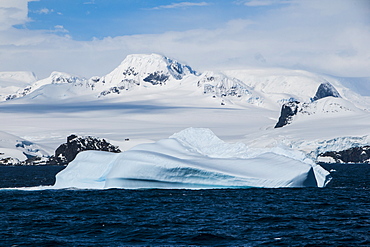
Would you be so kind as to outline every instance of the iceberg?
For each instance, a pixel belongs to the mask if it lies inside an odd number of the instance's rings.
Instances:
[[[331,180],[330,173],[304,156],[295,155],[287,156],[288,152],[272,149],[256,152],[249,149],[244,143],[227,143],[218,138],[211,130],[200,128],[188,128],[165,139],[152,143],[139,145],[122,153],[112,153],[100,151],[86,151],[79,153],[75,159],[63,170],[56,175],[56,180],[53,189],[68,188],[95,189],[122,188],[127,189],[160,188],[173,189],[249,188],[253,187],[270,188],[295,187],[324,187]]]

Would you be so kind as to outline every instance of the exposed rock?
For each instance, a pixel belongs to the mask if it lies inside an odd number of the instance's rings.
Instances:
[[[278,122],[275,126],[275,128],[279,128],[291,123],[293,116],[296,115],[299,109],[299,106],[300,102],[296,101],[291,101],[293,102],[289,102],[282,105],[281,112]]]
[[[137,76],[139,73],[135,71],[135,68],[133,67],[129,67],[124,71],[121,73],[125,76]]]
[[[76,156],[79,152],[87,150],[97,150],[118,153],[122,151],[118,147],[113,145],[109,143],[105,140],[89,136],[87,137],[79,137],[75,135],[71,135],[67,137],[67,143],[61,144],[56,150],[54,155],[50,157],[50,159],[45,163],[48,165],[66,165],[72,161]]]
[[[336,89],[328,82],[327,82],[320,84],[315,95],[312,100],[315,101],[323,98],[332,96],[333,97],[340,97],[340,95]]]
[[[331,151],[320,154],[317,158],[318,162],[327,163],[365,163],[369,164],[370,162],[370,146],[364,146],[362,147],[353,147],[345,150],[339,151]]]
[[[307,103],[301,103],[297,101],[291,101],[282,105],[281,112],[278,122],[275,126],[275,128],[279,128],[291,123],[294,116],[298,113],[308,115],[314,114],[319,111],[325,113],[343,111],[349,111],[351,110],[346,108],[346,107],[334,102],[328,104],[325,108],[321,109],[317,109],[317,100],[319,100],[327,97],[331,97],[340,98],[338,91],[328,82],[320,84],[314,97],[313,97],[311,102]]]
[[[112,93],[119,94],[120,94],[121,91],[125,89],[125,87],[123,86],[119,86],[121,87],[112,87],[107,90],[103,91],[102,91],[98,97],[105,96]]]
[[[26,159],[28,160],[23,161],[16,165],[44,165],[48,160],[48,158],[44,157],[34,156],[30,156]]]
[[[143,79],[143,81],[148,82],[149,82],[153,85],[164,85],[167,80],[168,80],[169,76],[165,74],[164,75],[162,71],[155,71],[157,72],[150,73],[147,77]]]
[[[0,165],[2,166],[6,166],[17,165],[19,162],[19,160],[15,158],[9,157],[5,157],[7,158],[1,158],[0,161]]]
[[[36,155],[35,156],[24,154],[28,157],[26,158],[28,159],[21,161],[19,159],[12,157],[0,158],[0,166],[16,166],[35,165],[44,165],[45,163],[48,159],[47,157],[40,157]]]

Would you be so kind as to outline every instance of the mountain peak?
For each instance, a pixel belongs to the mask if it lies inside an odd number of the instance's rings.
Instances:
[[[51,81],[51,84],[68,83],[72,83],[85,80],[82,78],[80,78],[76,76],[71,75],[67,73],[55,71],[53,71],[49,77],[44,80],[49,80],[49,84]]]
[[[0,72],[0,95],[4,95],[13,93],[18,90],[22,88],[26,87],[37,81],[37,77],[36,76],[33,72],[29,71],[6,71],[4,72]]]
[[[319,100],[319,99],[331,96],[334,97],[340,97],[340,95],[333,85],[332,86],[329,82],[325,82],[321,84],[320,84],[315,95],[313,99],[313,101]]]
[[[128,90],[136,86],[142,85],[146,87],[155,86],[161,86],[182,79],[188,75],[194,75],[198,74],[189,66],[181,63],[177,61],[158,54],[133,54],[127,56],[118,67],[98,81],[106,85],[110,85],[109,89],[103,92],[103,96],[110,93],[118,93],[122,90]]]
[[[46,78],[29,84],[21,88],[20,88],[16,91],[6,95],[2,98],[5,100],[10,100],[23,97],[46,85],[53,84],[60,84],[75,83],[82,82],[86,79],[75,76],[73,76],[67,73],[54,71],[50,75],[50,76]]]
[[[141,68],[146,69],[156,69],[154,68],[169,70],[174,77],[179,80],[186,74],[197,74],[189,65],[182,64],[175,60],[169,58],[165,56],[153,53],[151,54],[136,54],[128,55],[125,60],[120,65],[135,65]]]

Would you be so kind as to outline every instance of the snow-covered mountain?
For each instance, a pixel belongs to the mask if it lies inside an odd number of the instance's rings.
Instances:
[[[127,56],[120,65],[107,75],[101,77],[95,76],[89,79],[82,78],[59,72],[53,72],[48,78],[37,81],[6,96],[4,100],[19,98],[29,95],[29,99],[44,98],[51,98],[55,100],[71,98],[75,101],[80,97],[84,96],[82,101],[86,101],[86,96],[90,96],[90,100],[121,95],[121,98],[130,91],[141,91],[144,87],[149,95],[159,88],[163,91],[187,89],[191,91],[197,91],[209,98],[218,98],[222,104],[231,103],[251,104],[265,108],[277,110],[284,103],[293,101],[310,102],[323,96],[318,95],[320,87],[326,86],[333,90],[332,96],[340,95],[344,99],[350,101],[358,107],[364,109],[368,108],[367,101],[359,100],[360,96],[342,85],[339,81],[334,78],[303,71],[281,69],[249,70],[239,70],[219,72],[207,71],[199,74],[189,66],[158,54],[138,54]]]
[[[350,102],[350,101],[342,99],[340,95],[334,87],[330,83],[326,82],[319,85],[315,95],[312,99],[311,97],[311,102],[306,102],[302,103],[298,101],[291,101],[283,104],[278,122],[275,126],[275,128],[279,128],[291,123],[294,118],[312,115],[318,114],[324,117],[330,116],[331,114],[344,113],[354,113],[362,111]]]
[[[165,85],[167,81],[176,80],[180,80],[184,77],[190,74],[197,74],[192,68],[187,65],[184,65],[176,61],[161,55],[155,54],[146,55],[142,54],[137,54],[135,55],[128,55],[119,66],[107,75],[101,78],[101,82],[104,83],[112,84],[123,82],[134,81],[136,85],[144,84],[145,85]]]
[[[258,105],[261,101],[262,97],[251,89],[251,88],[241,81],[235,78],[229,77],[221,73],[216,73],[211,71],[207,71],[202,73],[198,79],[197,86],[203,90],[203,94],[211,96],[214,98],[222,98],[222,104],[224,105],[226,100],[229,104],[230,100],[238,102],[244,101],[244,102],[253,104]]]
[[[166,57],[156,54],[127,56],[120,65],[107,75],[97,76],[87,79],[59,72],[53,72],[49,77],[42,80],[30,79],[32,73],[23,80],[9,95],[3,88],[11,82],[2,83],[0,95],[4,96],[0,105],[0,129],[43,144],[54,150],[71,133],[82,135],[92,135],[110,139],[115,145],[119,145],[121,150],[125,150],[137,144],[159,140],[188,127],[203,127],[211,129],[224,140],[242,142],[253,148],[270,148],[281,146],[302,151],[315,160],[321,152],[336,151],[341,147],[350,148],[356,145],[369,146],[367,135],[370,136],[370,92],[359,93],[355,78],[347,79],[298,70],[280,69],[276,68],[197,72],[189,66]],[[360,78],[362,91],[367,88],[364,78]],[[279,121],[282,116],[282,128],[274,128]],[[353,139],[360,138],[363,142],[354,144]],[[338,140],[334,146],[328,144],[331,140]],[[282,115],[284,108],[287,115]],[[130,142],[124,141],[129,136]]]
[[[160,86],[173,83],[174,81],[178,81],[189,75],[196,75],[196,72],[192,68],[187,65],[184,65],[176,61],[166,57],[156,54],[144,55],[139,54],[135,55],[130,55],[114,70],[101,78],[96,78],[91,79],[93,87],[102,90],[98,97],[105,96],[109,94],[118,94],[122,91],[127,91],[139,86],[143,87]]]
[[[11,71],[7,72],[0,72],[0,79],[1,87],[13,86],[17,87],[21,87],[29,84],[30,83],[35,82],[37,79],[34,73],[33,72],[25,71]]]
[[[10,165],[15,164],[26,161],[27,159],[35,157],[44,158],[49,157],[48,152],[43,149],[40,145],[34,143],[19,137],[2,131],[0,131],[0,165]],[[42,160],[37,160],[40,161]]]
[[[50,76],[47,78],[40,80],[34,82],[26,86],[27,87],[20,88],[13,93],[6,95],[7,96],[2,99],[5,100],[11,100],[16,98],[20,98],[32,93],[38,89],[46,85],[65,84],[69,83],[75,85],[76,85],[85,81],[85,79],[70,75],[66,73],[60,72],[52,72]]]
[[[122,92],[131,90],[140,87],[148,87],[170,85],[175,82],[181,80],[185,77],[191,75],[197,75],[197,73],[190,67],[169,58],[155,54],[145,55],[140,54],[127,56],[119,66],[107,75],[101,77],[95,76],[89,79],[82,78],[65,73],[59,72],[52,72],[49,77],[38,81],[19,89],[3,98],[3,100],[9,100],[26,96],[33,93],[29,98],[35,98],[41,95],[45,98],[52,98],[55,100],[88,95],[99,98],[111,94],[119,94]],[[61,86],[58,84],[70,84]]]
[[[37,79],[34,73],[27,71],[14,71],[10,72],[0,72],[0,101],[6,100],[9,95],[13,95],[14,94],[19,90],[23,90],[23,89],[28,87],[33,83],[37,81]]]

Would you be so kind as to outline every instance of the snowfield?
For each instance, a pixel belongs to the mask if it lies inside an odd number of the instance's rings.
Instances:
[[[197,72],[189,66],[156,54],[148,55],[130,55],[115,69],[109,74],[86,79],[60,72],[53,72],[50,77],[37,81],[31,72],[12,72],[17,80],[12,80],[8,72],[0,73],[0,94],[3,100],[0,104],[0,159],[12,157],[18,160],[24,160],[30,155],[50,155],[71,134],[105,138],[124,151],[128,150],[132,153],[137,145],[155,143],[190,127],[210,129],[216,136],[225,142],[212,155],[220,154],[219,158],[224,159],[226,143],[240,143],[244,145],[248,158],[254,160],[248,156],[250,152],[259,152],[277,149],[290,153],[291,157],[284,155],[284,159],[291,159],[297,151],[306,158],[316,161],[317,155],[325,151],[338,151],[352,147],[369,145],[370,125],[370,92],[366,91],[368,79],[360,78],[341,78],[304,71],[273,68],[269,69],[258,69]],[[289,124],[279,128],[274,128],[279,118],[282,104],[294,101],[299,102],[299,108],[296,115],[292,116]],[[322,83],[334,88],[338,95],[314,99],[318,89]],[[31,148],[26,152],[17,145],[15,139],[24,140],[38,146],[37,150]],[[114,154],[106,154],[107,159],[113,159]],[[16,138],[8,139],[9,134]],[[9,90],[13,82],[15,87]]]

